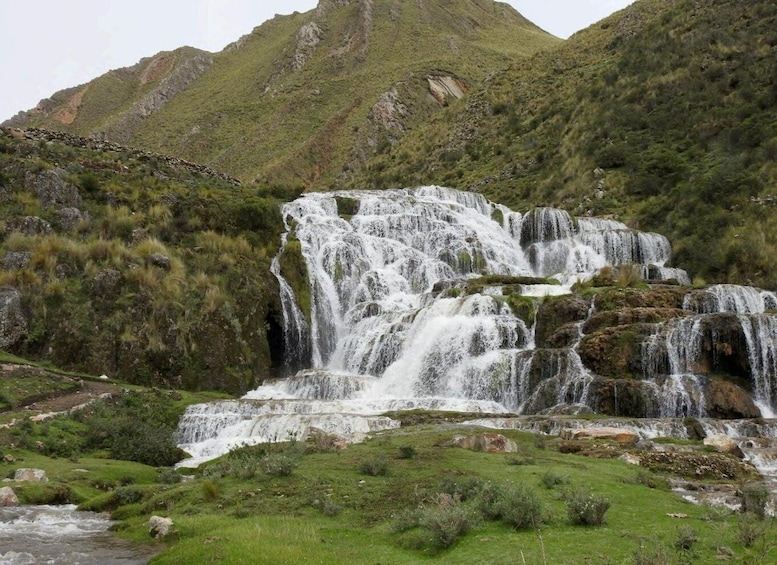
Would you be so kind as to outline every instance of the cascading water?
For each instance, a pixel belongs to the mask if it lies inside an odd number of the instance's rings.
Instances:
[[[268,383],[239,400],[190,407],[179,426],[178,436],[182,447],[200,459],[213,457],[240,444],[282,440],[306,435],[311,426],[356,439],[369,432],[399,425],[380,414],[393,410],[419,408],[491,413],[534,413],[559,405],[585,405],[594,376],[585,368],[577,352],[583,322],[576,324],[577,338],[570,346],[555,350],[535,349],[534,332],[525,315],[518,315],[511,300],[566,293],[574,282],[588,279],[604,266],[637,263],[644,272],[688,282],[684,271],[664,267],[670,253],[668,241],[661,235],[636,232],[617,221],[588,218],[573,219],[564,211],[548,208],[535,209],[523,215],[487,201],[483,196],[438,187],[416,189],[308,194],[282,207],[288,229],[281,254],[273,263],[273,272],[279,280],[285,319],[286,352],[296,352],[295,363],[308,358],[315,370]],[[695,333],[693,317],[661,325],[645,356],[646,366],[661,365],[652,357],[669,356],[662,364],[670,369],[649,375],[661,416],[704,415],[704,379],[695,374]],[[283,277],[282,254],[295,252],[307,268],[307,289],[295,288]],[[760,350],[763,397],[773,404],[773,356]],[[505,295],[500,282],[474,285],[484,275],[500,275],[516,281]],[[302,312],[297,292],[306,292],[311,312]],[[753,324],[751,334],[771,329]],[[773,297],[764,294],[762,312]],[[560,283],[538,280],[550,276]]]

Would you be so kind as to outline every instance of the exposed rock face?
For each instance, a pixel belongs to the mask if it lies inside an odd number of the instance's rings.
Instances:
[[[171,262],[170,258],[160,253],[152,253],[148,258],[149,263],[152,265],[168,271],[171,269]]]
[[[682,309],[686,291],[681,288],[660,288],[647,290],[627,288],[611,288],[603,290],[596,298],[595,303],[597,312],[638,308]]]
[[[296,71],[301,70],[309,58],[313,53],[323,37],[323,33],[320,27],[314,22],[310,22],[300,27],[297,33],[297,42],[294,57],[292,64],[292,69]]]
[[[69,174],[64,170],[60,168],[49,169],[36,174],[28,173],[25,182],[27,188],[33,190],[36,194],[44,207],[48,208],[53,207],[79,207],[81,204],[81,199],[77,187],[69,182],[68,178]]]
[[[173,526],[173,520],[169,518],[157,516],[153,516],[148,520],[149,534],[156,539],[163,539],[171,533]]]
[[[28,322],[23,310],[21,293],[16,289],[8,287],[2,287],[0,290],[0,348],[7,348],[15,344],[28,334]]]
[[[122,275],[120,271],[113,269],[103,269],[96,274],[92,282],[92,294],[96,297],[109,298],[115,296],[122,282]]]
[[[517,452],[518,448],[515,442],[500,434],[488,433],[490,434],[480,434],[472,436],[455,438],[451,443],[454,446],[476,451],[492,453],[510,453]]]
[[[604,328],[609,327],[639,323],[656,323],[675,318],[691,315],[688,311],[676,308],[626,308],[615,311],[598,312],[591,316],[584,324],[582,330],[584,334],[590,334]]]
[[[655,333],[655,327],[651,324],[632,324],[607,328],[583,338],[578,349],[579,354],[585,366],[601,376],[620,378],[629,376],[638,378],[642,376],[643,370],[643,342]]]
[[[393,87],[390,90],[380,95],[378,101],[371,109],[371,118],[374,123],[386,131],[394,130],[400,133],[405,131],[402,119],[407,113],[407,107],[400,101],[397,89]]]
[[[433,99],[441,106],[447,106],[450,98],[459,99],[464,97],[468,90],[467,85],[459,79],[451,76],[428,76],[427,79],[429,87],[429,92]]]
[[[725,455],[719,454],[667,451],[654,451],[641,454],[641,465],[650,470],[661,473],[668,473],[698,479],[723,480],[733,480],[756,476],[758,471],[750,465]]]
[[[12,488],[7,486],[0,488],[0,507],[12,507],[19,506],[20,503],[18,498]]]
[[[535,340],[538,347],[549,347],[549,339],[556,330],[571,322],[584,320],[588,314],[590,303],[579,296],[567,295],[556,298],[545,300],[537,313],[536,324],[537,322]]]
[[[45,471],[40,469],[26,468],[20,468],[15,471],[14,477],[14,481],[21,482],[48,482],[48,478]]]
[[[761,416],[761,412],[755,404],[750,394],[736,384],[726,381],[714,379],[709,384],[705,391],[705,395],[707,403],[707,412],[710,417],[727,419],[752,418],[757,418]]]
[[[141,126],[144,120],[158,111],[171,99],[181,92],[185,90],[212,65],[213,59],[208,53],[200,52],[177,64],[175,68],[171,74],[159,82],[158,86],[144,96],[113,125],[104,132],[107,137],[120,143],[127,142]]]
[[[595,408],[596,412],[615,416],[640,418],[645,417],[656,417],[660,415],[660,407],[653,391],[648,383],[634,379],[597,379],[592,384],[589,393],[591,397],[595,399]]]

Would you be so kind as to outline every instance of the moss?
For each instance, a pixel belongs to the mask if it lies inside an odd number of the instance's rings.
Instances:
[[[349,221],[351,217],[358,213],[360,205],[360,200],[353,198],[337,196],[333,199],[336,199],[338,215],[347,221]]]
[[[309,321],[311,313],[311,301],[309,280],[305,261],[299,241],[290,239],[287,243],[279,259],[280,265],[280,272],[292,289],[294,293],[300,308],[303,313]]]

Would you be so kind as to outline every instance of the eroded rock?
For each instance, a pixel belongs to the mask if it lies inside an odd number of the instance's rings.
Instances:
[[[5,349],[15,344],[27,335],[28,331],[28,322],[23,310],[21,293],[16,289],[9,287],[2,287],[0,290],[0,348]]]
[[[20,468],[15,471],[14,477],[14,481],[21,482],[48,482],[48,478],[44,470],[31,468]]]
[[[19,506],[20,502],[14,491],[11,487],[0,487],[0,507],[12,507]]]
[[[54,168],[49,170],[45,170],[37,174],[29,173],[25,179],[25,183],[27,187],[35,192],[44,207],[48,208],[53,207],[79,207],[81,203],[81,199],[77,187],[68,181],[69,176],[68,172],[60,168]]]
[[[174,523],[172,519],[165,517],[153,516],[148,520],[149,534],[156,539],[163,539],[169,535],[172,531]]]
[[[452,440],[451,445],[453,446],[476,451],[492,453],[513,453],[518,451],[517,444],[512,440],[500,434],[490,433],[485,434],[478,434],[473,436],[463,437],[457,437]]]
[[[639,440],[639,435],[632,431],[613,427],[599,427],[595,428],[565,429],[561,431],[560,438],[567,440],[580,440],[591,439],[616,441],[625,444],[636,444]]]

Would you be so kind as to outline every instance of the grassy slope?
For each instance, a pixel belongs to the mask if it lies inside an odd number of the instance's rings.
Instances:
[[[642,229],[664,232],[675,243],[677,263],[709,281],[749,283],[777,287],[777,272],[769,259],[777,252],[775,197],[777,129],[774,53],[777,10],[772,2],[643,0],[572,37],[560,47],[518,62],[444,115],[436,117],[372,163],[369,172],[355,183],[379,186],[436,182],[477,191],[518,209],[531,205],[557,205],[578,213],[613,214]],[[603,169],[604,176],[594,175],[597,167]]]
[[[741,518],[727,511],[714,511],[687,503],[676,494],[662,488],[648,488],[646,479],[651,476],[623,462],[558,452],[558,441],[549,439],[540,444],[528,433],[505,432],[519,444],[523,465],[510,465],[511,456],[475,452],[442,446],[455,435],[468,430],[451,426],[419,425],[384,434],[341,452],[305,450],[300,445],[254,448],[246,452],[291,456],[298,465],[290,476],[274,477],[259,470],[252,478],[241,479],[205,472],[194,481],[177,485],[159,484],[153,469],[133,463],[83,457],[52,459],[18,449],[7,451],[19,459],[15,464],[0,463],[7,471],[23,465],[47,469],[51,482],[43,488],[32,485],[18,489],[25,500],[45,501],[47,496],[67,494],[86,508],[114,510],[113,518],[125,520],[117,529],[127,538],[148,542],[147,521],[152,513],[172,517],[176,532],[171,545],[158,545],[161,553],[152,563],[314,563],[481,563],[543,563],[543,547],[548,563],[576,565],[580,563],[632,563],[632,557],[642,545],[641,554],[659,546],[683,559],[672,547],[681,527],[694,528],[699,538],[694,547],[694,562],[712,563],[725,545],[734,553],[734,562],[766,563],[775,557],[773,544],[767,543],[758,561],[760,548],[745,549],[738,540]],[[423,506],[433,507],[434,496],[452,484],[463,485],[475,478],[501,485],[521,484],[537,492],[543,503],[542,546],[534,530],[517,530],[497,522],[482,522],[448,550],[434,549],[414,535],[394,532],[399,515]],[[605,496],[612,504],[603,527],[570,526],[563,496],[570,489],[581,489]],[[363,463],[378,457],[386,457],[389,472],[383,476],[367,476],[358,471]],[[543,478],[552,473],[566,483],[550,489],[543,486]],[[401,447],[415,449],[413,458],[398,459]],[[329,517],[323,513],[324,505],[340,510]],[[686,518],[673,518],[667,514],[685,514]],[[757,525],[769,529],[769,520]]]

